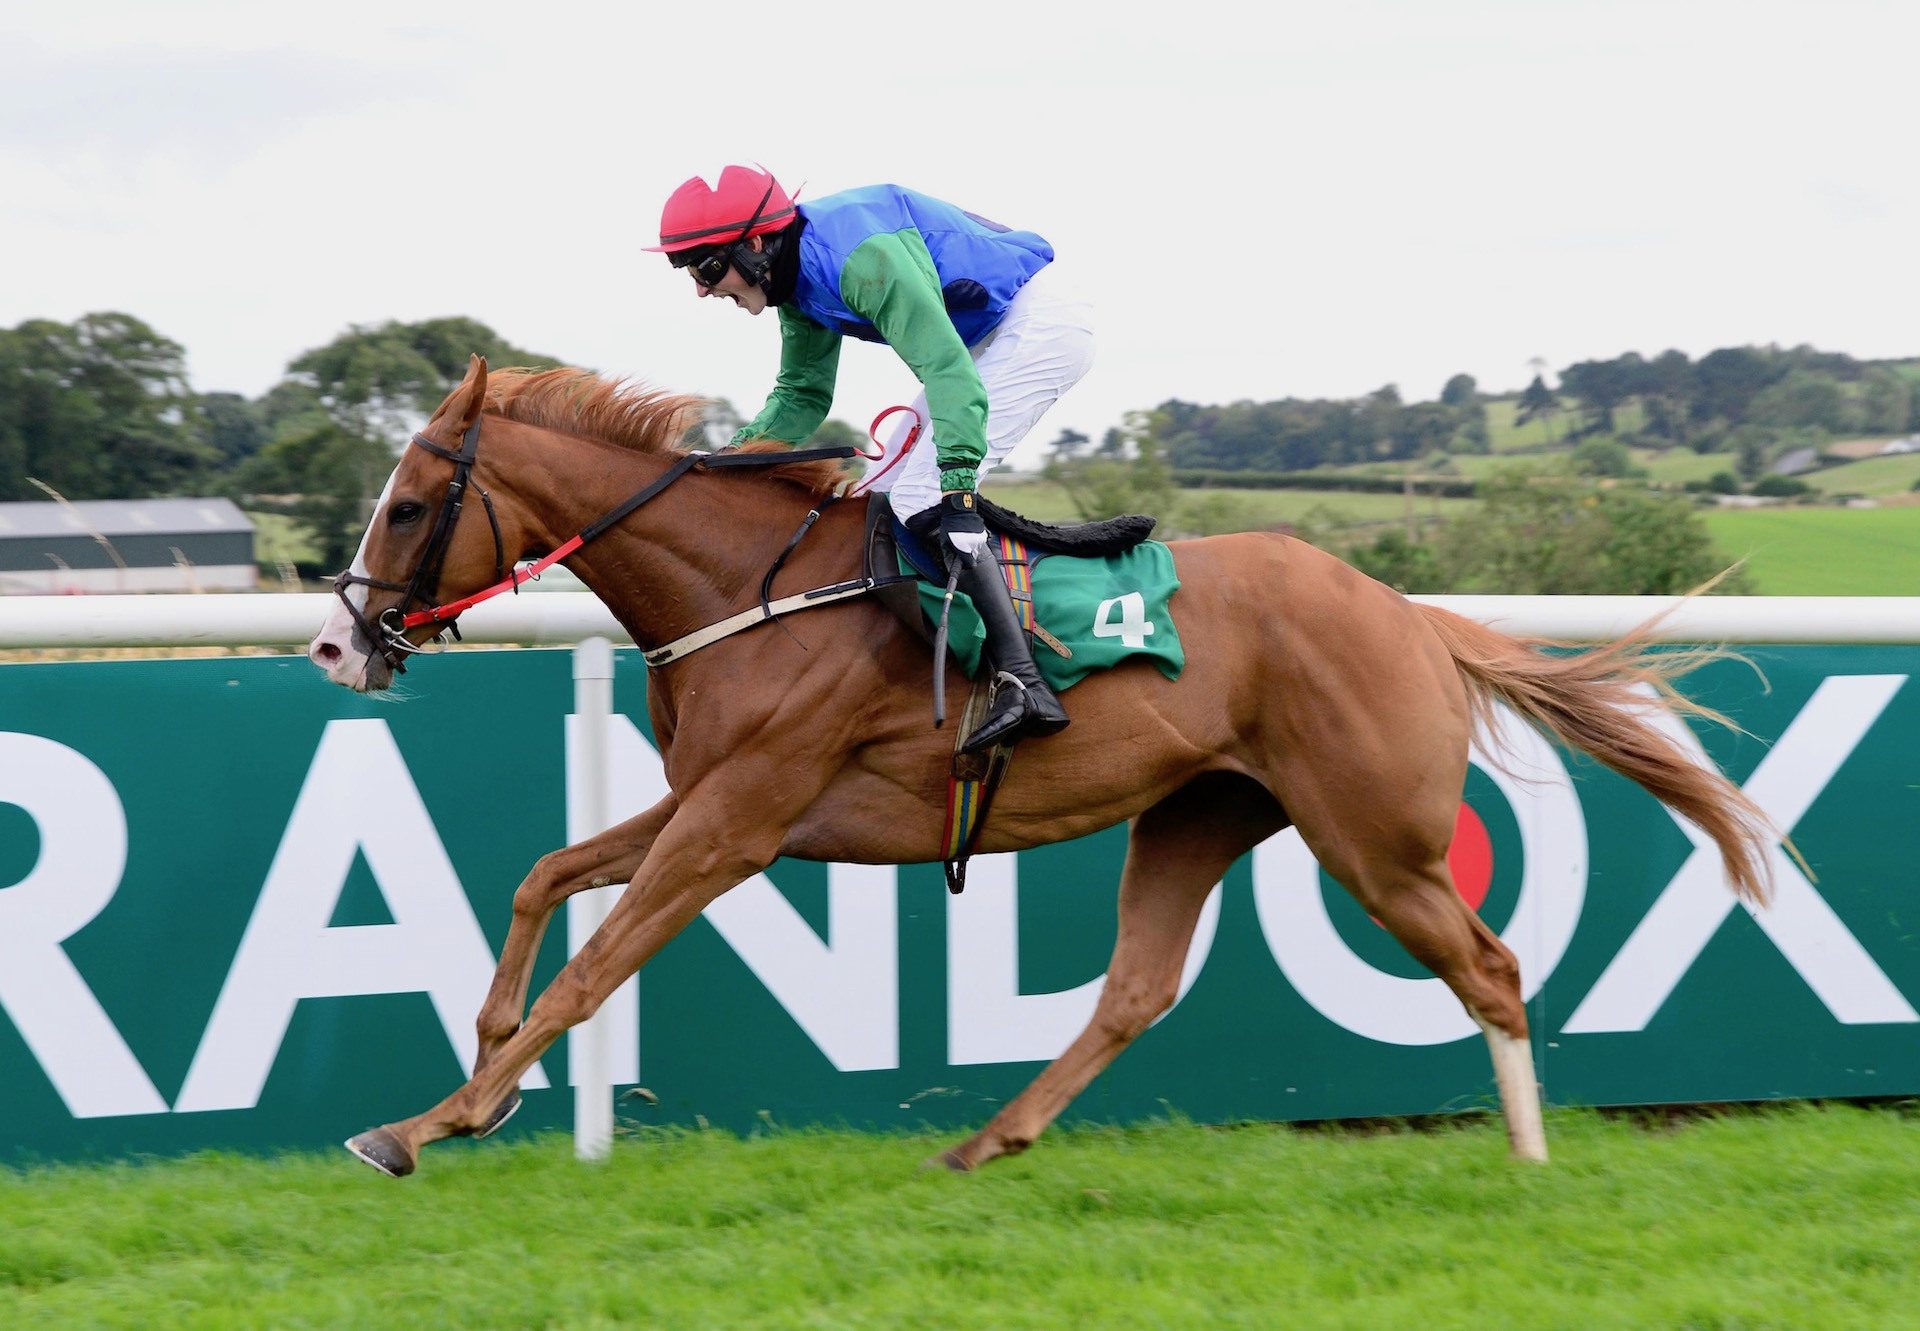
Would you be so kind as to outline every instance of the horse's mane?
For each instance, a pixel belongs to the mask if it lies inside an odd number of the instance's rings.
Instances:
[[[511,366],[488,373],[486,410],[514,421],[593,438],[647,453],[676,456],[686,453],[685,438],[699,424],[706,401],[701,398],[649,388],[624,379],[601,377],[585,369],[567,368],[539,370]],[[767,467],[763,474],[800,486],[815,500],[825,498],[850,478],[841,459],[826,459]],[[775,441],[757,441],[741,446],[741,452],[777,452],[789,446]]]

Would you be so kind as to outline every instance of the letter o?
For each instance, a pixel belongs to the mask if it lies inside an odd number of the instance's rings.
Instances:
[[[1254,849],[1253,882],[1256,911],[1270,950],[1292,987],[1324,1016],[1352,1032],[1383,1043],[1414,1046],[1448,1043],[1478,1033],[1479,1028],[1440,978],[1413,979],[1384,973],[1356,955],[1340,935],[1327,910],[1317,863],[1292,827]],[[1537,730],[1503,707],[1497,713],[1500,745],[1524,776],[1519,781],[1490,763],[1477,736],[1471,756],[1510,803],[1520,830],[1525,862],[1516,909],[1500,936],[1521,960],[1523,998],[1531,999],[1565,954],[1584,905],[1588,865],[1588,840],[1584,814],[1561,756]]]

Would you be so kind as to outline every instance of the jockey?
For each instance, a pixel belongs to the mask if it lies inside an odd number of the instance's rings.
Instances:
[[[888,491],[895,514],[925,540],[944,539],[960,567],[960,585],[982,615],[989,661],[1002,680],[991,712],[961,747],[970,753],[1004,740],[1057,733],[1069,719],[1036,667],[975,503],[978,480],[1022,440],[1048,408],[1083,376],[1092,361],[1088,306],[1057,291],[1046,281],[1054,250],[1040,235],[1001,226],[932,197],[892,184],[863,187],[798,205],[765,170],[730,164],[713,186],[696,176],[676,189],[663,208],[658,251],[691,273],[698,297],[725,297],[753,316],[776,307],[783,341],[779,373],[766,405],[732,442],[768,438],[800,444],[822,424],[832,403],[842,338],[848,335],[889,345],[924,386],[914,409],[931,427],[903,458],[904,427],[872,486]]]

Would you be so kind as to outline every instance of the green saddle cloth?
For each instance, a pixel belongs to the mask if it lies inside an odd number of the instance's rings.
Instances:
[[[1039,625],[1073,652],[1065,658],[1043,641],[1034,643],[1033,656],[1043,678],[1059,693],[1091,673],[1136,656],[1148,658],[1168,679],[1177,679],[1184,668],[1185,656],[1168,604],[1179,583],[1170,549],[1163,543],[1148,540],[1117,556],[1086,558],[1047,553],[1032,562],[1030,578],[1034,615]],[[965,592],[956,591],[949,620],[949,649],[971,678],[979,673],[986,634],[980,617]],[[919,579],[920,603],[931,624],[938,624],[945,588]],[[1007,537],[994,537],[994,549],[1005,564],[1009,555]],[[903,554],[899,560],[902,573],[916,573]],[[1017,568],[1013,580],[1017,600],[1022,578]]]

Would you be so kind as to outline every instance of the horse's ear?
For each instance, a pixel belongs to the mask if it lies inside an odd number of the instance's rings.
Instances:
[[[443,402],[434,414],[428,429],[438,426],[445,435],[461,436],[479,417],[485,407],[488,371],[485,358],[477,354],[472,354],[465,379]]]

